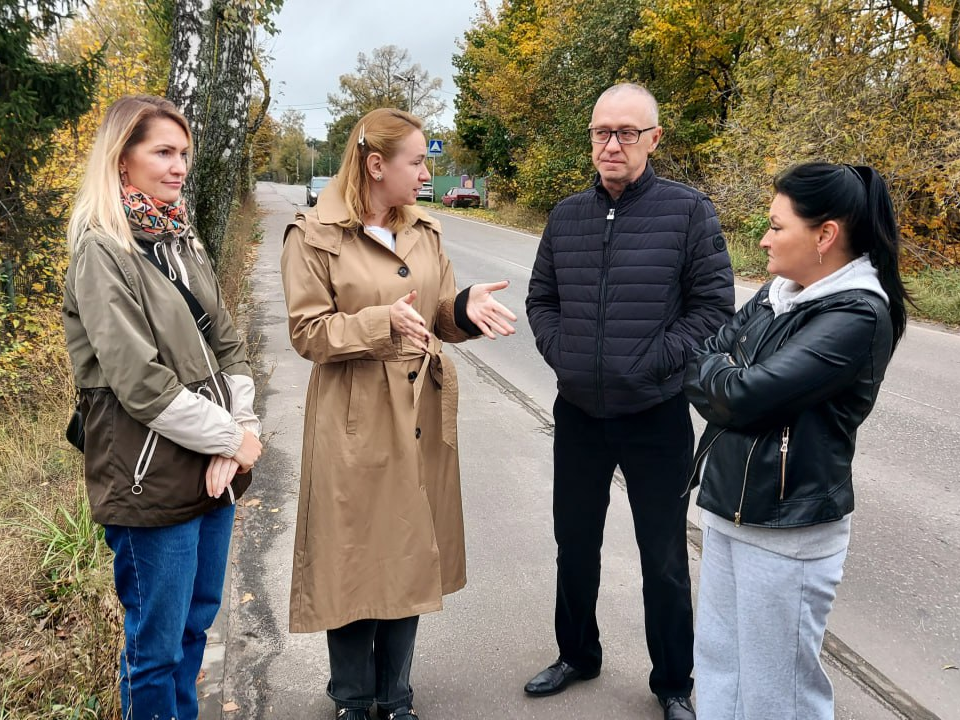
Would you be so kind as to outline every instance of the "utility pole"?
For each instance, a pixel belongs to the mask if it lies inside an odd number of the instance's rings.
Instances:
[[[315,173],[315,146],[311,143],[311,179]]]
[[[415,77],[412,73],[406,76],[399,74],[394,74],[394,78],[403,82],[409,83],[410,87],[409,94],[408,112],[413,114],[415,89],[417,83]]]

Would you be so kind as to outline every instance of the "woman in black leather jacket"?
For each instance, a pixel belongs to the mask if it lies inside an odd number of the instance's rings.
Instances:
[[[701,720],[833,720],[833,690],[818,658],[828,617],[842,573],[854,504],[851,469],[857,429],[873,408],[891,353],[905,330],[907,296],[898,271],[899,231],[884,180],[871,167],[812,163],[792,167],[775,180],[776,195],[770,207],[770,227],[760,244],[768,253],[768,271],[775,275],[698,354],[687,367],[684,386],[688,399],[708,423],[697,450],[695,479],[701,486],[698,498],[704,529],[695,644],[698,705]]]

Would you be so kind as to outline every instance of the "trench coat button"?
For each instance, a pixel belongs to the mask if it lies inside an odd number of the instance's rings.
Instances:
[[[421,430],[418,426],[415,431],[415,435],[416,439],[419,439],[421,436]]]
[[[417,371],[412,371],[410,372],[409,372],[407,377],[409,382],[414,383],[418,375]]]
[[[398,274],[399,276],[404,278],[408,276],[409,274],[409,269],[405,266],[401,266],[398,270]]]

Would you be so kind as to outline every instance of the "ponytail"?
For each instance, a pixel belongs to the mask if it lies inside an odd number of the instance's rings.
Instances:
[[[856,227],[852,229],[850,241],[853,252],[858,255],[868,254],[871,262],[877,270],[880,283],[888,297],[893,328],[894,348],[905,332],[907,319],[906,302],[914,303],[902,281],[899,270],[900,234],[892,201],[885,181],[875,169],[869,166],[849,166],[863,182],[866,190],[866,207]]]

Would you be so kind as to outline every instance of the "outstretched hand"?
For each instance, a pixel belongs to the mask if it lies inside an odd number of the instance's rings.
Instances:
[[[412,305],[417,295],[416,289],[412,291],[392,304],[389,311],[390,322],[392,331],[410,340],[419,351],[426,352],[430,339],[430,335],[423,318]]]
[[[496,339],[495,333],[505,336],[515,334],[515,328],[509,323],[517,320],[516,315],[493,297],[492,293],[504,289],[509,285],[509,281],[504,280],[499,282],[489,283],[481,283],[471,286],[466,307],[466,314],[472,322],[479,327],[485,336],[491,339]]]

